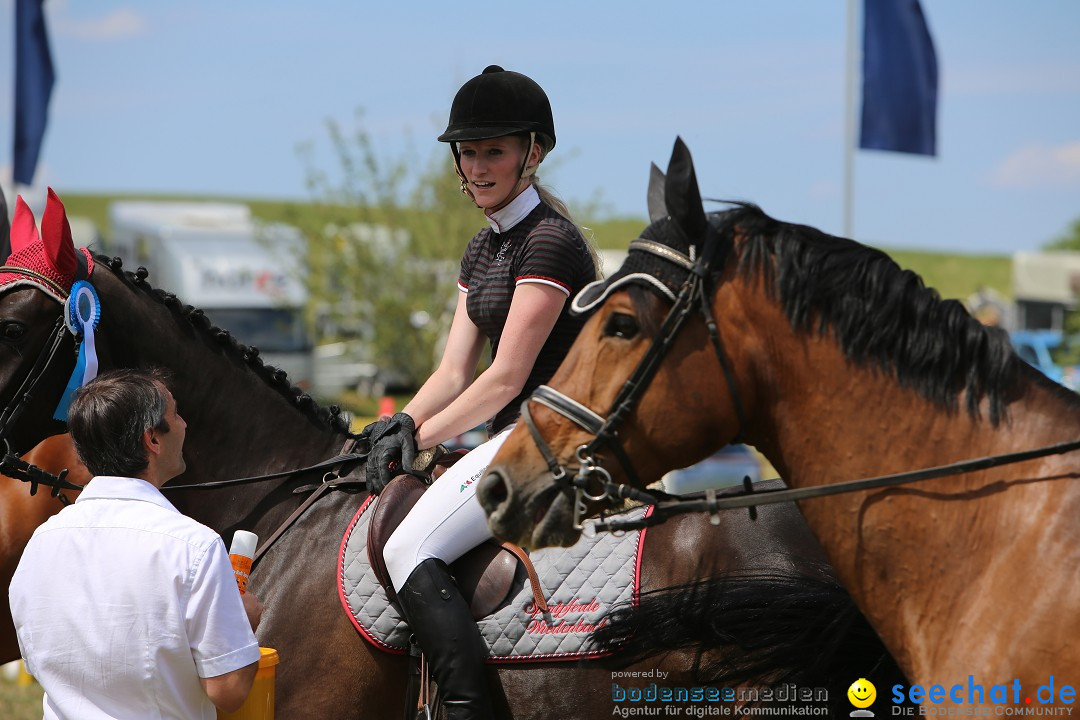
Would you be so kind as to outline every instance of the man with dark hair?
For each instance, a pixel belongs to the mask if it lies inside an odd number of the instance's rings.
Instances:
[[[9,587],[10,605],[26,667],[45,689],[44,718],[191,718],[214,720],[217,708],[231,713],[240,707],[250,691],[261,651],[253,633],[262,615],[262,605],[250,591],[240,596],[222,539],[212,530],[179,513],[159,490],[165,483],[184,471],[183,447],[186,425],[161,373],[132,370],[107,372],[77,391],[70,407],[68,427],[80,458],[94,476],[76,501],[38,528],[27,547]]]

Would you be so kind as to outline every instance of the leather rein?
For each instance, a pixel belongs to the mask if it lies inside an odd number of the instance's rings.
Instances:
[[[703,317],[726,382],[739,426],[733,441],[738,442],[747,423],[731,366],[718,331],[711,302],[713,292],[710,273],[710,258],[715,252],[715,237],[706,240],[706,251],[698,257],[684,255],[669,247],[641,239],[630,242],[630,249],[645,251],[674,263],[689,273],[654,340],[614,400],[606,418],[559,391],[544,384],[522,403],[521,415],[555,482],[563,491],[574,490],[573,528],[586,532],[634,530],[656,525],[675,515],[696,512],[709,512],[711,524],[719,524],[719,510],[745,507],[756,520],[756,506],[774,504],[887,487],[982,470],[1080,449],[1080,439],[1025,451],[983,457],[920,470],[812,487],[755,491],[747,476],[741,489],[719,493],[714,489],[705,490],[704,497],[686,499],[659,491],[644,490],[633,486],[642,484],[618,438],[616,427],[640,400],[677,335],[697,305]],[[542,404],[595,436],[575,450],[579,464],[573,478],[556,457],[531,416],[529,402]],[[626,499],[654,506],[652,514],[637,521],[593,521],[585,524],[589,501],[610,507]],[[596,460],[596,451],[605,447],[611,448],[629,483],[613,483],[609,472]]]

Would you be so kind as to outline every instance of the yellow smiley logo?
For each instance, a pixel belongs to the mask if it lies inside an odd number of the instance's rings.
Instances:
[[[852,705],[857,708],[866,708],[873,704],[876,698],[876,689],[872,683],[864,678],[860,678],[849,687],[847,693],[848,698]]]

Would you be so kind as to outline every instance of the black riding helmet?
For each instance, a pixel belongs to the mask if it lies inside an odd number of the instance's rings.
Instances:
[[[544,91],[535,81],[520,73],[505,70],[497,65],[490,65],[479,75],[466,82],[457,93],[453,102],[446,131],[437,138],[442,142],[455,143],[461,141],[489,139],[514,134],[536,133],[547,151],[554,147],[556,140],[552,113],[549,101]]]
[[[489,139],[511,135],[528,135],[531,143],[538,140],[542,150],[541,158],[554,147],[556,140],[552,113],[549,101],[543,89],[532,79],[520,73],[505,70],[497,65],[490,65],[479,75],[466,82],[459,90],[452,104],[447,129],[437,139],[450,144],[462,192],[472,197],[460,165],[458,142]],[[524,178],[536,170],[526,166],[528,153],[519,174]]]

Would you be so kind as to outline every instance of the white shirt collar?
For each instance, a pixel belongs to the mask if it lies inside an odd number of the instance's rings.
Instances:
[[[160,490],[144,480],[136,478],[112,476],[94,476],[76,500],[77,503],[97,499],[118,499],[135,500],[149,502],[175,512],[179,512],[171,502],[162,494]]]
[[[540,202],[540,198],[534,186],[531,184],[504,207],[486,216],[493,230],[497,233],[508,231],[526,217]]]

